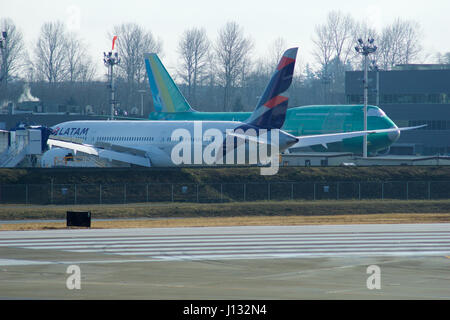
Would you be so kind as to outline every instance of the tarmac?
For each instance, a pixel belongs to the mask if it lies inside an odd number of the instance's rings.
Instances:
[[[201,300],[272,299],[293,300],[314,299],[450,299],[450,224],[416,224],[412,225],[350,225],[330,226],[178,228],[91,230],[7,231],[0,233],[0,299],[106,299]]]

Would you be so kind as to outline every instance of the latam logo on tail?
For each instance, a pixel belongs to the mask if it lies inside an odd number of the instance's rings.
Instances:
[[[58,127],[53,130],[53,135],[64,136],[78,136],[87,135],[89,128],[76,128],[78,127],[72,128],[62,128]]]

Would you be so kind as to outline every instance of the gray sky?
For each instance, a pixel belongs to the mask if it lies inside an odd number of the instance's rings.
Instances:
[[[93,0],[41,0],[37,1],[13,0],[5,0],[0,6],[0,17],[11,17],[23,33],[29,53],[37,40],[40,27],[44,22],[60,20],[66,23],[69,29],[76,31],[88,45],[91,56],[98,65],[98,71],[103,72],[107,69],[102,66],[103,52],[111,49],[111,39],[107,38],[107,32],[112,30],[113,25],[128,22],[134,22],[141,25],[163,40],[163,62],[170,71],[175,69],[177,56],[176,49],[179,38],[184,30],[194,26],[206,28],[210,40],[215,40],[219,29],[228,21],[235,21],[244,28],[245,34],[254,41],[254,53],[258,56],[265,56],[269,44],[278,37],[286,39],[288,46],[300,46],[299,57],[303,63],[314,62],[311,56],[312,46],[311,40],[315,25],[324,23],[329,11],[336,10],[351,14],[356,20],[365,20],[379,30],[399,17],[418,21],[422,28],[424,49],[428,54],[450,51],[450,43],[447,39],[450,29],[448,14],[450,10],[450,1],[446,0],[364,0],[311,0],[307,1],[295,0],[272,1],[266,0],[192,0],[188,1],[174,0],[153,0],[139,1],[135,0],[117,1]],[[426,62],[433,62],[430,56]]]

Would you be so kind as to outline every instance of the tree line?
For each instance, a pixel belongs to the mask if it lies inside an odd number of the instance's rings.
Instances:
[[[194,27],[186,29],[179,37],[177,51],[178,61],[176,71],[172,75],[190,103],[200,111],[243,111],[252,110],[269,79],[281,55],[286,48],[286,40],[280,37],[269,43],[264,57],[257,57],[254,53],[254,41],[237,22],[231,21],[224,24],[218,31],[215,39],[209,39],[205,28]],[[95,113],[108,113],[109,104],[105,78],[99,79],[95,76],[99,73],[87,51],[87,46],[79,34],[68,31],[64,23],[60,21],[46,22],[41,27],[39,36],[30,50],[26,48],[21,31],[10,18],[1,18],[0,31],[5,31],[8,37],[2,41],[0,102],[8,100],[17,101],[21,95],[23,83],[27,83],[33,95],[45,102],[64,104],[93,105]],[[371,57],[373,64],[384,70],[390,70],[396,65],[422,61],[426,58],[422,45],[422,32],[418,22],[399,18],[379,31],[367,24],[339,11],[331,11],[324,22],[316,25],[311,37],[313,45],[310,49],[314,60],[306,63],[297,63],[297,70],[290,91],[290,106],[314,104],[337,104],[346,102],[344,91],[345,71],[362,69],[362,59],[354,49],[358,39],[374,38],[378,49]],[[163,55],[163,41],[150,31],[135,23],[116,24],[107,34],[108,38],[118,35],[117,49],[122,62],[116,66],[117,97],[121,108],[130,112],[134,107],[139,109],[143,98],[146,112],[152,111],[150,94],[142,96],[142,90],[148,90],[143,54],[150,51]],[[435,63],[450,63],[450,53],[436,53],[434,59]]]

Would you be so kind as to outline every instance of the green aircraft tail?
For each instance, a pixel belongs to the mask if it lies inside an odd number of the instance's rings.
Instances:
[[[155,112],[162,112],[171,113],[178,112],[190,112],[194,111],[180,91],[158,57],[156,53],[148,53],[144,55],[146,69],[151,91]]]

